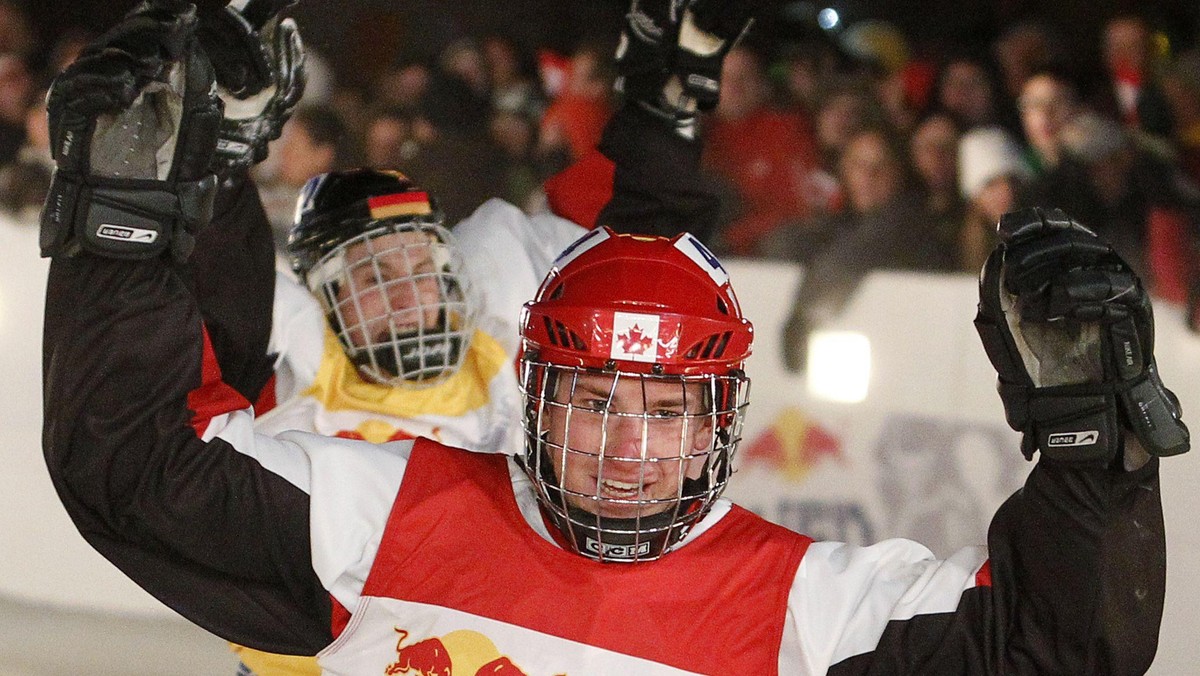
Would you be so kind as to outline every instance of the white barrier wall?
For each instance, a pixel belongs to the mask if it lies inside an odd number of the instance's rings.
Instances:
[[[1020,483],[1030,468],[1018,451],[1019,435],[1006,426],[994,376],[973,326],[978,284],[972,275],[933,275],[881,272],[868,277],[837,322],[825,328],[855,335],[847,344],[870,348],[865,397],[858,403],[837,403],[808,394],[806,378],[784,370],[778,342],[800,274],[793,266],[765,262],[726,261],[745,313],[755,322],[755,349],[747,368],[753,383],[739,467],[727,495],[771,519],[814,536],[859,542],[899,536],[917,539],[941,556],[961,546],[983,542],[991,513]],[[1195,632],[1200,622],[1200,531],[1191,525],[1200,510],[1200,449],[1162,462],[1163,495],[1168,545],[1168,588],[1159,651],[1151,673],[1163,676],[1196,672]],[[1160,303],[1156,307],[1156,355],[1165,382],[1181,399],[1185,418],[1194,437],[1200,434],[1200,336],[1185,329],[1181,309]],[[834,373],[834,384],[850,390],[861,373],[861,359]]]
[[[53,489],[41,455],[41,343],[47,262],[38,255],[38,227],[0,219],[0,248],[5,262],[0,268],[0,373],[5,374],[0,384],[0,512],[0,593],[23,601],[78,609],[165,616],[174,614],[143,591],[87,545],[72,524]]]
[[[849,333],[840,344],[859,353],[831,376],[844,397],[865,386],[862,401],[842,404],[808,394],[806,378],[785,371],[779,353],[779,336],[800,272],[791,265],[733,260],[728,266],[745,311],[756,326],[755,351],[748,368],[753,384],[740,465],[728,495],[767,517],[816,537],[865,542],[898,535],[923,541],[941,556],[962,545],[982,543],[990,514],[1020,483],[1029,468],[1017,449],[1018,436],[1006,427],[989,364],[972,327],[977,291],[973,276],[876,273],[865,282],[833,329]],[[0,594],[39,604],[151,617],[171,614],[88,547],[69,522],[49,482],[40,452],[40,335],[46,264],[36,256],[36,230],[0,221],[0,248],[7,262],[0,270],[0,368],[6,376],[0,387],[0,454],[5,470],[0,481]],[[1189,673],[1194,667],[1193,629],[1200,625],[1200,532],[1186,525],[1200,510],[1200,467],[1196,453],[1162,463],[1169,557],[1167,609],[1155,674]],[[1186,331],[1178,308],[1156,307],[1159,364],[1166,382],[1181,398],[1190,428],[1200,434],[1200,338]]]

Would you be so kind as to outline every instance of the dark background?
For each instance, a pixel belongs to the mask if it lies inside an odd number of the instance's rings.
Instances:
[[[592,35],[613,37],[629,0],[303,0],[291,13],[297,17],[307,43],[330,59],[340,81],[349,85],[363,84],[395,58],[432,55],[456,36],[503,33],[527,48],[547,47],[565,52]],[[905,31],[919,53],[935,57],[943,53],[985,49],[1005,25],[1024,19],[1043,19],[1060,31],[1079,65],[1094,64],[1099,60],[1099,34],[1104,21],[1120,12],[1139,12],[1170,39],[1173,52],[1194,45],[1200,22],[1200,3],[1196,0],[1053,0],[895,0],[888,2],[861,0],[774,0],[754,32],[754,39],[768,45],[779,44],[806,32],[816,32],[815,15],[821,7],[834,7],[843,18],[843,25],[867,18],[887,19]],[[136,3],[131,0],[20,0],[47,48],[62,31],[76,26],[98,31],[111,24]]]

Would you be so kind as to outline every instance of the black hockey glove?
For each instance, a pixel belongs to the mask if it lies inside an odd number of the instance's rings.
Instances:
[[[201,44],[213,62],[220,96],[226,105],[216,155],[215,170],[221,174],[250,167],[266,158],[270,141],[277,139],[303,94],[305,83],[303,45],[295,23],[290,19],[278,20],[276,14],[293,4],[295,0],[249,0],[249,2],[235,2],[219,10],[202,14],[198,33]]]
[[[275,82],[275,66],[271,51],[259,33],[283,11],[295,4],[296,0],[235,0],[222,8],[205,4],[200,12],[200,24],[197,33],[203,47],[212,63],[218,84],[233,97],[243,99],[257,94]]]
[[[53,82],[47,103],[52,149],[57,166],[41,218],[41,248],[43,256],[72,256],[84,251],[115,258],[145,259],[169,250],[177,260],[186,259],[194,244],[193,232],[209,220],[217,181],[210,169],[221,112],[210,64],[195,43],[196,12],[190,4],[169,0],[151,0],[136,7],[119,24],[92,44]]]
[[[614,87],[625,97],[676,126],[680,134],[690,138],[695,136],[695,112],[711,110],[718,103],[720,75],[724,57],[750,26],[759,1],[735,2],[728,0],[632,0],[621,35],[616,55],[617,78]]]
[[[1162,457],[1188,451],[1190,434],[1183,423],[1177,399],[1160,381],[1153,356],[1153,320],[1150,301],[1139,279],[1105,241],[1058,210],[1027,209],[1004,215],[998,227],[1001,243],[989,257],[982,271],[976,326],[988,356],[999,375],[998,387],[1010,426],[1023,433],[1022,450],[1028,459],[1039,448],[1046,457],[1070,462],[1109,464],[1123,448],[1123,429],[1130,429],[1148,453]]]
[[[703,111],[713,110],[718,103],[721,71],[724,58],[750,28],[763,0],[693,0],[684,13],[678,39],[679,48],[673,68],[681,80],[685,94],[695,99],[697,107]]]

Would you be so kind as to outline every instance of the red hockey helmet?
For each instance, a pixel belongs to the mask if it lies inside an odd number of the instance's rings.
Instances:
[[[640,561],[660,558],[709,512],[728,481],[747,403],[748,381],[741,369],[751,347],[752,326],[742,315],[725,270],[703,244],[686,232],[672,239],[620,234],[604,228],[590,232],[562,253],[532,302],[526,304],[522,323],[526,445],[522,463],[548,519],[556,525],[564,545],[585,556],[602,561]]]
[[[539,360],[557,364],[655,374],[702,374],[738,369],[751,352],[752,326],[742,315],[727,274],[715,256],[696,238],[686,232],[672,239],[614,233],[606,227],[589,232],[561,254],[532,302],[526,304],[522,335],[525,350],[537,352]]]

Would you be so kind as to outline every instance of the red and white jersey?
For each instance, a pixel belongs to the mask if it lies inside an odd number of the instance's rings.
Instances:
[[[989,585],[984,549],[969,548],[938,562],[925,547],[911,541],[891,540],[867,548],[809,539],[770,524],[724,500],[669,554],[658,561],[630,565],[597,563],[558,548],[540,517],[532,484],[511,459],[446,448],[425,440],[375,445],[292,432],[275,439],[243,433],[249,416],[234,415],[218,434],[309,494],[313,570],[350,618],[338,639],[319,655],[322,666],[330,674],[381,673],[431,647],[474,665],[504,659],[527,674],[731,673],[716,665],[768,665],[751,673],[823,674],[833,665],[876,648],[888,623],[956,610],[965,591]]]
[[[409,389],[366,382],[345,355],[312,294],[286,275],[277,275],[270,351],[276,355],[275,397],[279,404],[258,417],[257,430],[267,434],[300,430],[379,443],[422,436],[455,446],[512,454],[521,450],[519,390],[514,365],[518,346],[521,303],[531,297],[558,253],[585,232],[584,228],[547,213],[531,217],[509,203],[494,198],[453,229],[475,291],[480,296],[480,320],[461,369],[444,382],[431,387]]]

